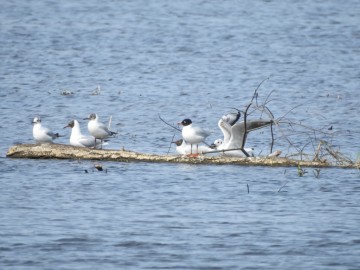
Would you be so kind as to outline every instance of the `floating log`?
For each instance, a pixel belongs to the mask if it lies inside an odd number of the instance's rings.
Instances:
[[[261,166],[288,167],[294,166],[323,168],[327,167],[358,168],[360,164],[342,165],[334,165],[319,161],[313,161],[297,160],[280,157],[232,157],[221,155],[214,156],[208,155],[200,155],[196,157],[191,157],[175,155],[162,155],[141,153],[124,150],[113,150],[103,149],[83,148],[60,144],[18,144],[8,148],[7,157],[14,158],[49,159],[73,159],[96,160],[108,161],[129,162],[173,163],[198,164],[233,165]]]

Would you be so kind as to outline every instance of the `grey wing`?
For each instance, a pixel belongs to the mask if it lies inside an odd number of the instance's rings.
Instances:
[[[246,128],[248,132],[251,131],[265,127],[270,125],[273,121],[267,121],[259,119],[260,120],[255,120],[247,121],[246,126]]]
[[[59,134],[57,133],[52,132],[50,129],[46,128],[44,130],[45,134],[53,139],[55,139],[59,137]]]
[[[246,128],[247,132],[249,132],[258,129],[268,126],[272,123],[272,121],[258,120],[252,120],[246,122]],[[238,127],[236,128],[243,131],[241,132],[245,132],[245,123],[243,122],[239,122],[241,123],[237,123],[232,127]]]
[[[86,147],[93,147],[95,143],[95,138],[91,136],[85,136],[83,135],[82,137],[78,139],[78,142],[81,144]]]
[[[194,127],[196,134],[198,134],[198,135],[203,137],[207,137],[211,134],[210,133],[209,131],[199,127]]]
[[[110,131],[106,125],[102,123],[101,124],[100,122],[99,127],[102,129],[110,136],[117,134],[116,132]]]
[[[246,137],[245,130],[245,124],[244,122],[240,122],[231,127],[231,134],[230,143],[232,148],[238,148],[244,146],[242,145],[244,138],[245,135]],[[247,133],[270,125],[273,121],[256,120],[246,121],[246,127]]]
[[[106,125],[102,123],[100,123],[99,122],[98,127],[103,130],[108,132],[108,129]]]
[[[231,135],[228,149],[239,148],[243,145],[242,144],[245,134],[245,129],[243,124],[241,123],[237,123],[231,127]]]

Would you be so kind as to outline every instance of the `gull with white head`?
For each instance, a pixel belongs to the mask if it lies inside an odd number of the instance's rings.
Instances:
[[[96,145],[96,141],[98,138],[101,142],[101,147],[102,149],[102,144],[104,139],[108,138],[118,133],[109,130],[104,124],[99,121],[99,117],[95,113],[91,113],[88,118],[83,119],[85,120],[89,120],[88,125],[88,130],[89,132],[95,139],[94,145]]]
[[[224,135],[224,139],[218,139],[213,143],[211,147],[220,150],[225,150],[238,149],[236,150],[223,152],[227,155],[241,156],[245,156],[244,152],[240,148],[244,147],[243,142],[244,144],[244,138],[246,139],[247,134],[252,131],[263,127],[268,126],[272,123],[272,121],[258,120],[247,121],[245,127],[245,122],[238,122],[232,125],[225,119],[221,118],[218,123],[218,125]],[[252,155],[253,148],[244,148],[245,151]]]
[[[52,143],[54,139],[55,139],[62,136],[59,135],[59,133],[55,133],[53,132],[49,129],[43,126],[42,126],[40,117],[35,117],[32,122],[33,126],[33,136],[37,144],[38,143]]]

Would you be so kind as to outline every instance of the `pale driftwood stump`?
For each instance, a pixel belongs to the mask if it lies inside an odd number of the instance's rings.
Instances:
[[[299,166],[304,167],[320,167],[324,168],[329,167],[354,168],[358,168],[360,164],[344,165],[334,165],[319,161],[303,161],[278,157],[274,158],[260,157],[230,157],[221,155],[213,156],[201,155],[197,157],[191,157],[175,155],[162,155],[142,153],[124,150],[110,150],[74,147],[69,145],[55,144],[44,144],[40,145],[32,144],[19,144],[11,147],[10,148],[7,153],[7,157],[16,158],[47,159],[73,159],[96,160],[110,161],[127,162],[177,163],[196,164],[232,165],[264,166],[283,167]]]

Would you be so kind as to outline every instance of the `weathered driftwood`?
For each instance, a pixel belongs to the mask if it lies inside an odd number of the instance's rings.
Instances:
[[[108,161],[131,162],[178,163],[194,164],[239,165],[266,166],[278,166],[287,167],[291,166],[314,167],[332,167],[353,168],[357,168],[358,165],[332,165],[325,162],[315,161],[302,161],[285,158],[275,157],[277,158],[255,157],[244,157],[210,156],[201,155],[197,157],[190,157],[175,155],[161,155],[140,153],[124,150],[111,150],[74,147],[69,145],[55,144],[44,144],[40,145],[32,144],[20,144],[10,147],[7,153],[7,157],[16,158],[49,159],[76,159],[99,160]]]

